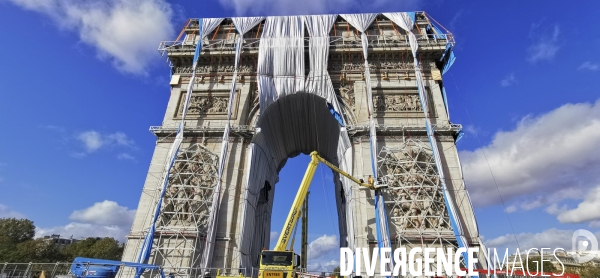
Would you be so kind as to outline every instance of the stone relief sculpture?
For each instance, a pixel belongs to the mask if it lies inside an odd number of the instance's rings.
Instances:
[[[376,112],[423,112],[419,96],[416,94],[397,94],[395,95],[386,95],[385,97],[380,95],[373,95],[373,105]]]
[[[338,98],[343,106],[344,106],[343,111],[344,121],[350,125],[354,125],[357,122],[355,114],[355,99],[354,88],[353,83],[341,83],[337,91],[338,95]]]
[[[225,64],[226,65],[201,65],[197,66],[196,71],[197,74],[224,73],[233,73],[235,69],[233,65],[229,65]],[[255,66],[251,63],[244,63],[239,65],[238,66],[238,73],[248,73],[255,72]],[[191,74],[193,70],[193,66],[182,66],[178,67],[175,67],[175,74],[182,74],[189,73]]]
[[[445,213],[445,205],[432,152],[428,144],[415,139],[408,139],[400,148],[390,148],[384,147],[379,155],[381,175],[386,177],[389,185],[386,200],[391,200],[387,207],[390,212],[390,224],[395,227],[396,232],[411,230],[422,230],[451,231],[448,217]]]
[[[179,153],[174,164],[170,172],[169,183],[163,199],[162,207],[159,220],[157,224],[164,227],[173,226],[196,226],[201,233],[206,230],[208,222],[210,208],[212,204],[214,189],[217,182],[217,178],[218,156],[214,154],[200,144],[195,144]]]
[[[229,97],[223,96],[196,95],[195,95],[192,95],[188,108],[188,114],[227,114],[227,106],[229,102]],[[179,115],[182,115],[183,109],[183,103],[185,100],[185,95],[181,98],[179,110]]]

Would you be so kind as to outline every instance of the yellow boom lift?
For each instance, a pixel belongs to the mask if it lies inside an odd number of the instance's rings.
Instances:
[[[259,278],[291,278],[295,277],[295,272],[299,270],[301,263],[301,257],[293,252],[293,239],[289,249],[287,247],[295,226],[301,214],[307,216],[306,208],[308,207],[304,205],[312,179],[320,161],[333,170],[345,177],[362,186],[375,190],[387,187],[387,185],[381,182],[376,182],[364,183],[364,181],[355,178],[324,159],[315,151],[310,154],[311,158],[307,169],[290,211],[286,220],[279,238],[273,250],[263,250],[261,256],[260,263]],[[302,265],[306,266],[306,258],[302,258]],[[305,239],[302,244],[306,244]]]

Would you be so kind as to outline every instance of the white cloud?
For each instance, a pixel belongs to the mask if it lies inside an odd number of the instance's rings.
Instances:
[[[506,206],[505,212],[510,213],[516,212],[519,209],[516,206],[512,205],[507,207]]]
[[[408,0],[398,3],[398,1],[386,0],[361,1],[355,0],[332,0],[328,1],[314,0],[297,1],[295,0],[219,0],[219,3],[226,9],[235,10],[235,14],[240,16],[249,15],[296,15],[313,14],[336,13],[346,13],[355,10],[360,10],[363,12],[374,12],[385,7],[389,9],[391,5],[393,10],[414,10],[420,6],[421,0]]]
[[[121,146],[130,147],[134,145],[133,140],[129,139],[125,133],[119,132],[103,135],[95,130],[90,130],[78,134],[76,138],[83,143],[85,148],[88,153],[91,153],[99,149],[104,146]]]
[[[59,226],[47,228],[40,227],[36,227],[36,236],[40,237],[53,234],[59,234],[64,237],[82,238],[89,237],[112,237],[123,243],[126,236],[129,232],[134,219],[135,211],[117,204],[117,202],[105,200],[106,201],[96,203],[90,207],[80,210],[76,210],[70,215],[69,219],[74,221],[64,226]]]
[[[0,218],[13,218],[22,219],[27,217],[23,214],[16,211],[12,210],[7,206],[2,204],[0,204]]]
[[[278,240],[278,237],[280,233],[277,231],[271,231],[270,234],[270,240],[272,241],[274,240]]]
[[[120,206],[114,201],[105,200],[105,201],[96,203],[90,207],[83,210],[76,210],[70,215],[69,219],[77,222],[95,224],[107,226],[117,226],[130,225],[133,221],[135,214],[135,210],[131,210],[126,207]]]
[[[99,133],[95,131],[87,131],[78,135],[77,138],[78,139],[82,142],[83,142],[88,152],[92,152],[95,151],[101,147],[102,147],[103,143],[103,142]]]
[[[511,86],[517,84],[518,84],[518,82],[513,72],[507,76],[500,82],[501,86],[506,87]]]
[[[134,156],[131,155],[127,153],[120,153],[117,157],[117,159],[122,160],[124,160],[135,161],[133,162],[137,161]]]
[[[587,194],[582,202],[578,204],[577,208],[569,209],[565,206],[561,208],[557,208],[557,204],[554,204],[547,209],[548,213],[556,214],[558,219],[562,223],[580,223],[584,222],[600,220],[600,186],[593,189]]]
[[[335,267],[340,267],[339,260],[331,259],[333,260],[314,260],[307,262],[307,270],[310,272],[332,272]]]
[[[567,251],[571,250],[573,231],[569,230],[560,230],[554,228],[538,233],[521,233],[516,235],[516,239],[518,240],[518,246],[515,240],[515,235],[509,234],[485,241],[485,245],[489,248],[497,248],[499,253],[501,252],[500,248],[508,248],[513,251],[518,247],[522,252],[524,249],[537,248],[563,248]]]
[[[558,24],[555,24],[551,30],[540,30],[542,25],[541,23],[539,24],[533,24],[531,28],[530,37],[535,41],[528,49],[528,61],[533,63],[546,60],[552,60],[562,45],[559,44],[559,36],[561,32]]]
[[[84,223],[73,222],[63,226],[59,226],[47,228],[36,227],[36,237],[42,237],[48,235],[57,234],[63,237],[68,238],[72,236],[75,239],[80,239],[90,237],[110,237],[114,238],[120,242],[124,243],[131,227],[113,226],[106,226]]]
[[[106,58],[112,62],[115,67],[124,72],[144,75],[151,60],[157,58],[156,49],[161,40],[168,40],[173,31],[173,27],[170,21],[173,13],[169,4],[164,0],[110,0],[106,1],[94,0],[87,1],[67,0],[8,0],[25,9],[35,11],[46,15],[53,19],[61,28],[72,31],[77,32],[81,41],[96,48],[99,58]]]
[[[591,71],[595,71],[599,69],[600,69],[600,67],[597,63],[593,63],[589,61],[586,61],[577,69],[581,71],[586,70]]]
[[[498,131],[490,144],[474,151],[461,151],[460,154],[466,182],[475,206],[495,205],[501,201],[496,189],[495,180],[505,201],[513,201],[512,205],[518,206],[523,209],[531,209],[569,198],[581,200],[592,187],[600,184],[600,174],[597,170],[600,166],[600,100],[593,104],[585,103],[565,105],[538,117],[524,117],[513,131]],[[488,162],[493,172],[494,180],[488,167]],[[487,156],[487,161],[482,152]]]
[[[308,246],[308,259],[312,259],[319,258],[325,255],[330,254],[330,252],[334,250],[338,250],[338,257],[339,255],[339,246],[340,248],[339,242],[337,236],[333,235],[324,235],[311,242]]]
[[[557,215],[567,210],[567,206],[565,205],[564,205],[560,207],[555,203],[556,204],[552,204],[546,208],[546,213],[547,211],[550,215],[551,214]]]

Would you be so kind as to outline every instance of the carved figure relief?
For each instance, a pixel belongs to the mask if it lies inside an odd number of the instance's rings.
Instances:
[[[389,187],[387,192],[390,202],[387,208],[390,212],[390,219],[397,232],[405,230],[420,230],[451,231],[442,193],[438,174],[432,152],[427,144],[414,139],[409,139],[399,148],[390,148],[384,147],[379,155],[381,175],[387,179]]]
[[[373,95],[373,104],[375,112],[423,112],[420,100],[418,94],[397,94],[395,95],[387,95],[383,96],[379,95]]]
[[[395,61],[380,61],[382,62],[374,61],[369,61],[369,68],[372,73],[381,70],[407,70],[414,71],[414,64],[409,62]],[[365,67],[363,62],[357,61],[355,62],[346,63],[338,62],[334,62],[330,63],[330,71],[336,72],[337,71],[364,71]],[[429,68],[429,65],[421,65],[424,67]]]
[[[252,126],[256,126],[260,113],[259,98],[259,94],[258,87],[256,83],[253,83],[251,93],[248,98],[253,100],[250,103],[250,111],[248,115],[247,121],[247,125]]]
[[[229,102],[229,96],[223,94],[217,95],[205,93],[198,93],[194,92],[190,100],[187,113],[189,115],[226,115],[227,113]],[[181,97],[179,105],[178,110],[177,116],[180,117],[182,115],[184,106],[185,98],[185,92]],[[236,117],[235,116],[237,103],[234,101],[233,105],[232,116]]]
[[[197,66],[196,71],[197,74],[224,73],[234,73],[234,65],[229,64],[221,65],[201,65]],[[238,65],[238,73],[250,73],[255,71],[255,67],[252,63],[242,64]],[[190,66],[185,66],[181,67],[175,67],[175,73],[177,74],[188,73],[192,73],[194,67]]]
[[[344,83],[340,85],[339,90],[340,95],[349,108],[354,110],[355,106],[355,100],[354,89],[353,84],[348,83]]]
[[[180,152],[177,157],[174,164],[169,173],[169,182],[163,200],[161,213],[158,222],[158,226],[196,226],[201,233],[206,231],[213,199],[214,188],[217,182],[217,178],[218,156],[214,154],[200,144],[195,144]]]
[[[341,83],[337,91],[338,99],[340,99],[343,106],[343,114],[345,122],[353,126],[357,122],[355,114],[355,98],[354,87],[353,83]]]

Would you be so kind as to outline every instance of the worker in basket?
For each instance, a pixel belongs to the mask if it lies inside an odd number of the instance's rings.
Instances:
[[[374,180],[372,176],[370,174],[368,177],[368,183],[372,188],[374,185]]]

